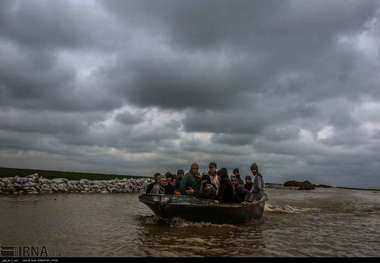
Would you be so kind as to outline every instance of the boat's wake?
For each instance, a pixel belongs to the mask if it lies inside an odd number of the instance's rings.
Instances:
[[[168,221],[163,219],[156,215],[139,215],[141,216],[137,216],[137,220],[143,224],[144,225],[154,225],[161,224],[166,225],[170,223]]]
[[[180,218],[173,218],[170,222],[170,226],[173,227],[214,227],[236,227],[235,225],[229,224],[220,224],[205,222],[196,222],[188,221],[184,219]]]
[[[190,221],[177,217],[170,219],[165,219],[160,217],[156,215],[141,215],[136,219],[144,225],[163,225],[171,227],[181,228],[186,227],[237,227],[232,224],[220,224],[205,222],[194,222]],[[281,206],[277,205],[273,205],[266,202],[264,211],[268,213],[275,213],[292,214],[312,212],[319,212],[322,210],[318,208],[302,208],[289,205]],[[252,224],[259,223],[254,221]]]
[[[267,203],[266,202],[264,211],[266,212],[275,213],[281,213],[292,214],[296,213],[315,212],[319,212],[322,210],[318,208],[301,208],[288,205],[282,206],[278,206]]]
[[[170,219],[163,219],[156,215],[151,215],[147,216],[139,216],[138,219],[142,224],[147,225],[165,225],[171,227],[181,228],[186,227],[235,227],[234,225],[230,224],[217,224],[206,222],[194,222],[190,221],[177,217]]]

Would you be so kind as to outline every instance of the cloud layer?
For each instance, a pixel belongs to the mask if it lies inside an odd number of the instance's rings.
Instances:
[[[378,1],[305,1],[301,0],[273,1],[116,1],[55,1],[39,0],[30,2],[5,0],[0,2],[0,165],[6,166],[95,171],[149,175],[156,171],[187,169],[191,162],[198,161],[204,168],[211,159],[230,169],[238,167],[247,174],[250,162],[258,161],[268,182],[281,182],[288,179],[308,179],[318,183],[364,187],[380,187],[380,160],[377,154],[380,150],[380,74],[380,6]]]

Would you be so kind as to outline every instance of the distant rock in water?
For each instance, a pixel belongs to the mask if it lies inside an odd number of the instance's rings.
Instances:
[[[287,187],[298,187],[298,190],[311,190],[315,189],[315,185],[313,184],[309,181],[308,180],[301,182],[296,181],[292,180],[293,181],[288,181],[284,183],[284,186]]]
[[[140,178],[104,180],[97,181],[93,180],[82,179],[78,181],[74,180],[69,180],[65,178],[48,179],[41,177],[37,174],[33,174],[25,177],[6,177],[0,178],[0,195],[3,194],[7,195],[12,194],[40,194],[63,193],[137,193],[142,191],[147,183],[148,183],[152,180],[145,178]]]

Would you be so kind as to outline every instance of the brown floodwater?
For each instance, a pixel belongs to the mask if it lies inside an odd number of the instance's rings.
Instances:
[[[45,247],[49,256],[380,256],[380,192],[339,189],[318,189],[311,191],[303,191],[283,189],[267,189],[269,200],[266,205],[263,222],[256,224],[234,225],[223,225],[204,223],[194,223],[178,219],[169,223],[160,221],[148,207],[138,201],[138,194],[65,194],[14,196],[0,196],[0,245],[5,246]]]

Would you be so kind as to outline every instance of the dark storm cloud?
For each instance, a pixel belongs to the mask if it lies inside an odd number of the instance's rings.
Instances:
[[[0,112],[0,119],[2,120],[1,129],[6,130],[22,132],[36,132],[46,134],[57,134],[61,133],[70,134],[78,134],[86,131],[89,124],[99,120],[99,115],[95,114],[62,113],[60,112],[30,112],[22,110],[5,110]]]
[[[96,17],[92,16],[93,10],[90,6],[79,8],[68,1],[50,1],[42,0],[32,1],[5,0],[1,2],[0,11],[0,36],[1,36],[25,47],[38,49],[83,48],[87,48],[91,47],[98,48],[109,48],[112,46],[106,43],[105,39],[101,38],[101,35],[113,29],[106,24],[96,20]],[[90,15],[83,15],[87,11]]]
[[[111,95],[107,97],[103,89],[90,82],[85,84],[86,88],[81,88],[78,78],[78,72],[74,65],[64,60],[65,55],[62,51],[76,52],[80,49],[81,53],[74,54],[80,56],[89,50],[98,50],[104,52],[117,45],[117,33],[113,41],[102,37],[105,33],[112,34],[115,30],[111,25],[110,20],[99,11],[89,5],[85,5],[81,8],[67,1],[47,1],[43,0],[31,2],[6,0],[1,2],[0,13],[0,52],[2,56],[0,63],[0,106],[25,108],[33,110],[86,111],[109,110],[121,105],[122,100]],[[87,15],[83,15],[87,6]]]
[[[271,98],[258,96],[260,98],[253,98],[247,97],[248,105],[240,104],[241,102],[236,102],[241,108],[237,110],[219,111],[210,110],[202,111],[198,111],[194,110],[188,111],[184,120],[184,126],[187,131],[196,131],[234,134],[235,133],[250,134],[255,135],[263,132],[267,129],[269,129],[287,122],[296,120],[299,118],[311,118],[319,116],[319,110],[315,106],[302,103],[298,98],[293,97]]]
[[[103,69],[98,73],[106,79],[108,87],[113,87],[114,90],[127,98],[129,102],[141,107],[152,107],[157,106],[164,109],[168,109],[181,110],[187,108],[216,108],[220,109],[235,106],[230,101],[237,101],[244,98],[244,92],[254,87],[249,82],[259,77],[258,74],[251,73],[256,66],[254,61],[246,61],[228,62],[229,58],[222,54],[217,53],[209,55],[205,54],[194,55],[178,53],[176,52],[169,54],[159,52],[156,54],[149,54],[149,58],[144,55],[140,57],[134,58],[127,54],[118,57],[117,63],[111,67]]]
[[[273,1],[268,1],[265,5],[252,1],[237,1],[234,5],[227,1],[210,1],[206,2],[202,1],[183,2],[173,1],[157,1],[153,2],[147,1],[132,2],[110,1],[104,1],[105,6],[129,23],[142,23],[146,28],[159,29],[159,33],[169,35],[172,44],[177,44],[189,47],[209,48],[220,47],[226,40],[240,41],[242,36],[247,36],[246,29],[259,24],[258,22],[269,12],[275,12],[282,7],[282,3],[275,5]],[[144,14],[143,18],[140,14]]]
[[[353,32],[360,29],[363,23],[374,14],[379,4],[375,1],[363,1],[359,4],[355,1],[333,1],[305,2],[301,0],[280,2],[273,0],[264,2],[247,0],[230,2],[226,0],[203,1],[199,0],[189,2],[169,1],[153,1],[104,1],[105,6],[129,24],[140,23],[147,28],[162,34],[167,34],[171,42],[187,48],[208,49],[223,46],[239,45],[250,49],[258,44],[265,44],[261,47],[277,42],[275,40],[286,41],[296,38],[305,42],[312,41],[322,42],[329,37],[334,37],[337,32],[346,33]],[[315,36],[311,40],[304,35]]]
[[[10,149],[20,151],[21,153],[25,151],[34,151],[40,153],[55,154],[67,157],[72,157],[82,155],[78,149],[64,145],[60,144],[59,142],[53,135],[43,134],[36,132],[27,132],[29,133],[14,131],[0,130],[0,143],[2,147],[2,151],[4,150],[6,151]]]
[[[130,102],[140,106],[156,106],[166,109],[182,109],[186,108],[227,110],[235,106],[248,108],[251,102],[247,100],[247,93],[269,101],[277,100],[281,104],[281,96],[285,96],[285,103],[290,102],[286,97],[292,94],[299,103],[319,102],[327,98],[344,96],[354,99],[365,90],[373,95],[379,95],[375,87],[377,79],[366,80],[367,84],[360,89],[354,88],[374,74],[378,67],[368,67],[359,56],[337,44],[337,39],[342,35],[353,35],[364,29],[366,22],[370,21],[376,13],[378,6],[377,1],[354,2],[323,2],[306,4],[302,1],[269,1],[264,4],[259,1],[238,1],[232,5],[229,1],[197,1],[189,3],[162,1],[145,1],[133,2],[105,1],[104,5],[119,17],[121,22],[128,26],[136,25],[146,33],[161,36],[153,39],[152,45],[161,47],[163,43],[153,41],[159,39],[168,39],[172,52],[164,53],[157,47],[157,52],[134,60],[128,54],[120,58],[119,62],[107,71],[111,86],[118,87]],[[123,72],[130,72],[123,79],[118,78]],[[293,112],[292,108],[283,110]],[[361,78],[357,75],[368,76]]]
[[[127,173],[150,174],[161,169],[186,168],[194,160],[206,165],[211,159],[230,169],[237,167],[245,170],[253,160],[258,161],[269,180],[281,182],[285,179],[310,179],[322,183],[356,184],[351,172],[361,174],[369,183],[380,185],[374,175],[379,168],[379,159],[374,157],[380,149],[378,111],[380,106],[379,73],[380,6],[378,1],[308,1],[298,0],[276,1],[168,1],[38,1],[28,2],[0,1],[0,164],[37,161],[55,164],[59,167],[70,166],[80,169],[107,170]]]
[[[7,43],[0,43],[0,49],[3,55],[0,64],[0,100],[2,106],[16,106],[20,103],[26,107],[34,105],[38,102],[44,103],[39,107],[46,107],[46,103],[50,104],[49,98],[55,98],[55,92],[60,92],[65,85],[71,85],[75,77],[75,71],[69,68],[63,67],[57,64],[53,53],[47,52],[36,52],[30,51],[24,52],[12,47]]]
[[[79,89],[77,81],[77,72],[73,66],[59,60],[56,54],[50,51],[33,50],[33,49],[14,47],[8,42],[2,42],[0,38],[0,51],[2,54],[2,58],[0,62],[0,106],[5,107],[13,107],[40,110],[78,111],[82,110],[86,111],[95,110],[111,109],[121,104],[121,99],[113,97],[106,93],[103,88],[100,88],[90,82],[85,89]]]

